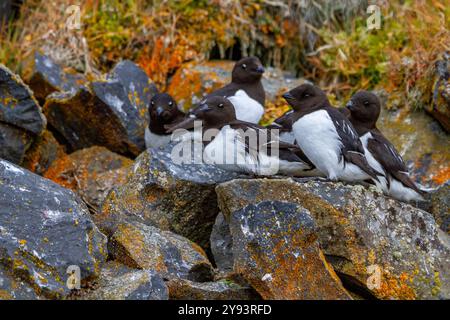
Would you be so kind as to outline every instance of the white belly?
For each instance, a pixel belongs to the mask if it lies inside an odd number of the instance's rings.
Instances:
[[[293,125],[293,130],[297,143],[313,164],[331,180],[357,181],[369,179],[370,177],[354,164],[350,163],[345,163],[341,156],[341,149],[342,143],[334,125],[328,113],[324,110],[319,110],[306,115],[297,120]]]
[[[365,156],[370,166],[376,171],[380,173],[384,172],[383,166],[373,157],[372,153],[368,150],[367,146],[368,144],[368,140],[372,138],[371,132],[367,132],[367,133],[360,137],[360,139],[363,145],[365,153]],[[373,180],[379,189],[380,189],[386,194],[388,194],[388,190],[387,179],[385,175],[378,175],[379,183],[375,180]]]
[[[171,139],[171,135],[159,135],[151,132],[148,127],[146,127],[145,132],[145,140],[146,148],[158,148],[166,145],[170,143]]]
[[[295,136],[293,132],[291,131],[289,132],[281,132],[279,136],[279,138],[281,141],[289,143],[294,144],[295,140]]]
[[[401,182],[395,179],[391,178],[390,181],[390,186],[388,194],[394,198],[403,201],[424,201],[423,197],[412,189],[404,186]]]
[[[228,97],[228,99],[233,105],[235,109],[236,114],[236,118],[239,120],[248,122],[253,123],[258,123],[262,117],[264,113],[264,109],[262,105],[257,101],[248,96],[244,90],[239,90],[232,96]]]

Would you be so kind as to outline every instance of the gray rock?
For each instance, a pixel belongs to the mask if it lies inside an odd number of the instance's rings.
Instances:
[[[33,141],[33,135],[29,132],[9,124],[3,123],[0,122],[0,158],[7,160],[16,164],[20,164],[23,162],[26,152],[29,148]]]
[[[383,299],[448,299],[450,295],[450,244],[449,236],[441,231],[430,214],[407,204],[385,197],[373,187],[367,188],[363,186],[303,179],[298,182],[291,179],[279,179],[267,180],[237,180],[221,184],[217,189],[221,210],[226,216],[249,205],[263,201],[283,201],[299,205],[309,210],[317,225],[320,245],[323,251],[341,278],[376,297]]]
[[[94,290],[81,295],[79,299],[88,300],[168,300],[168,289],[162,277],[153,271],[149,270],[134,270],[115,263],[110,262],[103,268],[98,281],[98,287]]]
[[[19,278],[7,272],[4,266],[0,265],[0,300],[33,300],[40,299],[33,289],[30,285]]]
[[[143,224],[139,222],[126,222],[118,225],[116,230],[111,237],[108,246],[109,252],[113,259],[133,268],[153,270],[165,277],[172,278],[183,278],[195,281],[207,281],[212,279],[213,275],[213,270],[203,250],[194,243],[183,237],[175,234],[169,231],[163,231],[154,227]]]
[[[60,298],[68,295],[70,291],[66,284],[68,277],[67,268],[74,265],[80,268],[81,282],[97,277],[102,263],[107,259],[106,238],[92,222],[88,210],[81,200],[72,192],[50,181],[1,159],[0,161],[0,263],[15,276],[19,277],[35,288],[39,294],[54,298]]]
[[[318,299],[341,299],[345,300],[350,298],[336,274],[326,261],[319,247],[317,232],[314,221],[308,210],[296,204],[278,201],[264,201],[247,205],[236,211],[226,211],[233,241],[234,271],[242,275],[255,290],[265,299],[299,299],[303,300]]]
[[[200,164],[175,164],[171,158],[172,145],[168,145],[163,149],[150,149],[141,154],[136,160],[134,167],[128,177],[127,183],[113,190],[104,201],[101,214],[95,217],[97,223],[105,233],[111,233],[119,222],[130,218],[137,219],[145,224],[152,225],[164,230],[169,230],[181,235],[197,243],[205,249],[209,249],[209,239],[214,221],[218,211],[215,189],[216,184],[236,178],[237,174],[223,170],[212,165]]]
[[[430,197],[431,199],[431,209],[430,211],[433,215],[437,223],[444,232],[450,235],[450,182],[443,185],[436,190],[432,192]]]
[[[51,58],[36,51],[34,54],[33,68],[32,73],[28,81],[29,86],[33,90],[35,97],[41,101],[45,101],[45,98],[52,93],[58,91],[63,92],[67,91],[74,92],[78,90],[87,80],[82,74],[64,72],[60,65],[53,61]]]
[[[256,300],[261,299],[255,290],[248,286],[244,286],[225,280],[214,282],[195,282],[183,279],[173,279],[167,282],[169,290],[169,295],[171,300]]]
[[[233,270],[233,260],[232,243],[232,239],[229,228],[229,225],[220,211],[214,223],[210,238],[211,251],[213,255],[216,266],[219,270],[224,272],[228,272]]]
[[[61,94],[55,93],[49,96],[44,107],[44,111],[53,127],[63,136],[72,149],[77,150],[95,145],[104,146],[113,151],[121,154],[137,156],[145,149],[144,132],[147,123],[147,105],[150,98],[156,91],[155,87],[139,67],[130,62],[121,62],[113,71],[106,81],[96,81],[80,88],[77,92]]]

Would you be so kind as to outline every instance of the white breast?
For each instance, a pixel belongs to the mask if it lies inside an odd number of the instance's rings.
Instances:
[[[381,164],[375,159],[370,151],[369,151],[367,147],[369,139],[373,138],[371,133],[367,131],[367,133],[360,137],[360,139],[363,145],[365,153],[365,156],[370,166],[376,171],[381,173],[385,172]],[[384,193],[388,193],[387,178],[383,175],[379,175],[378,178],[379,178],[379,182],[378,182],[374,180],[374,181],[377,185]]]
[[[171,135],[159,135],[154,133],[150,131],[148,127],[146,127],[145,132],[145,140],[146,148],[158,148],[162,146],[167,145],[171,140]]]
[[[264,109],[262,105],[257,101],[248,96],[244,90],[239,90],[232,96],[228,97],[235,109],[236,114],[236,118],[239,120],[248,122],[253,123],[259,123],[260,120],[264,113]]]

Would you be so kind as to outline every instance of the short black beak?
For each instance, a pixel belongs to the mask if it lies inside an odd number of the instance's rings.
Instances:
[[[281,96],[286,100],[293,100],[294,98],[294,96],[289,92],[286,93]]]
[[[205,103],[206,104],[202,104],[195,108],[192,112],[195,116],[196,115],[199,113],[206,112],[211,110],[209,106]]]
[[[265,71],[264,67],[260,66],[258,66],[255,71],[258,73],[263,74]]]
[[[157,107],[156,111],[158,116],[161,116],[164,111],[163,107]]]
[[[353,101],[351,100],[346,104],[346,108],[350,110],[352,110],[354,107]]]

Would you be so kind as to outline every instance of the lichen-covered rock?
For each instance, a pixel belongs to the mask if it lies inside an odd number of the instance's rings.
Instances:
[[[63,157],[66,155],[63,147],[57,141],[51,132],[46,129],[33,143],[26,153],[22,165],[23,167],[37,174],[42,175],[46,172],[55,160]]]
[[[178,164],[173,162],[171,156],[173,145],[169,145],[163,149],[148,149],[138,157],[125,185],[113,189],[103,203],[101,215],[96,216],[96,222],[105,233],[111,233],[120,221],[130,218],[136,218],[146,224],[153,225],[164,230],[169,230],[181,235],[199,244],[205,249],[209,248],[209,239],[214,221],[218,211],[215,189],[216,184],[236,178],[237,174],[222,170],[212,165],[200,164]]]
[[[248,205],[236,211],[225,211],[230,225],[230,231],[233,241],[234,271],[242,275],[255,290],[265,299],[299,299],[304,300],[315,299],[351,299],[331,266],[327,263],[319,246],[315,223],[308,210],[296,204],[278,201],[263,201]]]
[[[441,58],[435,64],[435,80],[433,89],[432,100],[430,104],[425,106],[425,108],[443,127],[447,132],[450,132],[450,52],[444,52]]]
[[[16,164],[22,164],[25,154],[27,150],[33,142],[33,135],[27,131],[11,125],[4,123],[0,122],[0,158],[7,160]]]
[[[444,232],[450,235],[450,182],[448,182],[441,186],[436,190],[432,192],[431,197],[431,207],[430,211],[433,215],[437,223]]]
[[[29,284],[25,282],[16,276],[7,271],[4,266],[0,265],[0,300],[35,300],[40,298]]]
[[[224,280],[215,282],[195,282],[183,279],[172,279],[167,282],[167,284],[169,291],[169,296],[171,300],[258,300],[260,297],[255,290],[250,287],[246,287],[232,282]]]
[[[122,265],[112,262],[108,262],[102,270],[97,282],[97,286],[94,290],[81,295],[78,299],[89,300],[168,300],[168,289],[162,277],[153,271],[149,270],[134,270]]]
[[[195,281],[207,281],[212,279],[213,275],[213,270],[203,250],[194,243],[183,237],[175,234],[169,231],[163,231],[157,228],[134,221],[120,223],[115,231],[110,238],[108,245],[109,252],[114,259],[130,267],[140,269],[150,269],[165,277],[171,278],[175,277],[179,278],[183,278]]]
[[[0,64],[0,158],[6,159],[17,164],[21,163],[25,153],[33,141],[35,137],[40,135],[43,131],[46,125],[46,119],[42,113],[40,108],[31,91],[22,81],[19,77],[8,69],[4,65]]]
[[[83,200],[95,211],[98,211],[99,207],[110,190],[114,187],[125,182],[128,169],[132,164],[132,160],[112,152],[104,147],[95,146],[88,148],[79,150],[69,155],[64,155],[56,160],[44,174],[45,177],[57,183],[78,193]]]
[[[60,65],[54,62],[51,58],[36,51],[34,54],[33,64],[31,74],[28,81],[29,86],[33,91],[36,98],[40,101],[45,101],[45,98],[52,93],[58,91],[62,92],[67,91],[75,92],[82,85],[86,82],[86,78],[81,74],[64,72]]]
[[[450,245],[449,236],[441,231],[430,214],[407,204],[385,197],[373,187],[367,189],[363,186],[303,179],[296,181],[289,179],[257,180],[236,180],[219,185],[217,190],[220,207],[225,216],[242,209],[249,205],[265,201],[281,201],[297,204],[308,210],[316,222],[318,229],[319,242],[324,253],[342,279],[346,279],[376,297],[384,299],[448,299],[450,295]]]
[[[149,100],[156,91],[155,86],[140,68],[130,62],[121,62],[104,81],[91,82],[89,85],[83,86],[75,93],[54,93],[49,96],[43,109],[50,123],[65,139],[73,150],[81,149],[95,145],[104,146],[117,153],[136,156],[145,149],[144,134],[145,127],[148,123],[146,114]]]
[[[216,266],[219,270],[224,272],[228,272],[233,270],[233,261],[232,242],[232,238],[229,229],[229,224],[224,218],[223,214],[220,211],[217,216],[214,224],[212,230],[210,238],[211,251],[213,255]]]
[[[98,276],[101,266],[107,258],[106,238],[92,222],[88,210],[81,200],[71,191],[4,160],[0,160],[0,264],[31,285],[38,294],[53,298],[66,296],[70,291],[66,283],[69,276],[67,272],[68,267],[74,265],[80,268],[80,274],[82,283]]]

